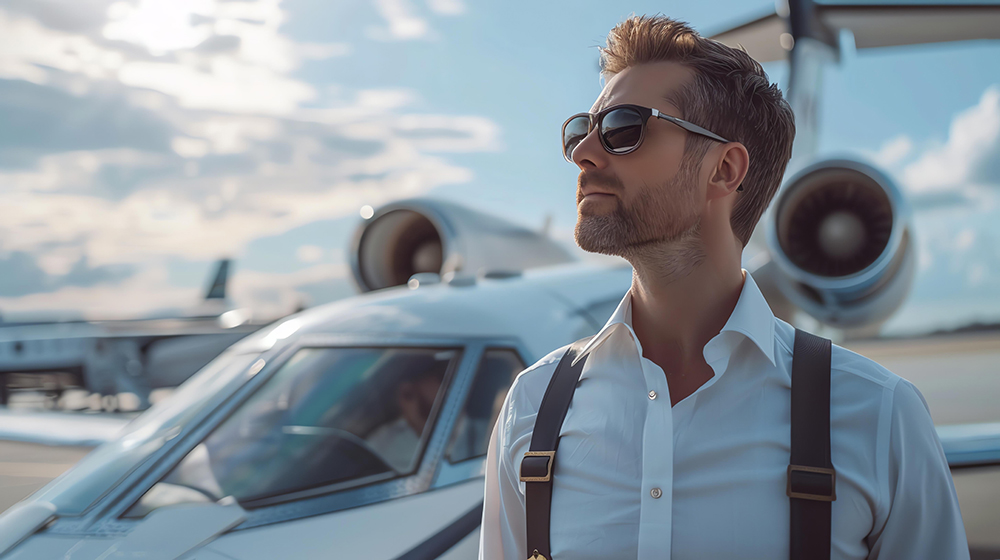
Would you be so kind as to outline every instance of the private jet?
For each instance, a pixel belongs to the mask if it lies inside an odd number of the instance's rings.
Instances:
[[[248,309],[233,308],[227,300],[227,286],[231,260],[218,260],[202,301],[182,313],[135,319],[16,322],[0,321],[0,406],[9,404],[20,395],[43,396],[43,405],[50,408],[85,408],[109,411],[146,409],[150,405],[150,394],[157,389],[176,387],[236,341],[266,324],[254,321]],[[87,394],[74,405],[63,397],[72,390]]]
[[[0,516],[0,556],[3,560],[144,558],[213,560],[294,558],[471,559],[477,556],[485,458],[491,430],[507,390],[517,373],[546,353],[599,330],[631,283],[629,267],[581,263],[544,235],[454,204],[424,199],[387,204],[361,223],[352,242],[351,264],[361,295],[292,315],[235,343],[182,385],[171,398],[155,405],[57,479]],[[843,159],[802,162],[813,157],[817,69],[839,43],[838,30],[853,26],[855,47],[995,37],[1000,29],[1000,5],[973,6],[817,4],[801,0],[756,22],[718,35],[719,39],[787,45],[793,62],[790,94],[803,137],[795,147],[796,164],[762,224],[764,248],[748,247],[743,263],[780,317],[805,313],[832,329],[864,329],[887,319],[903,302],[914,275],[914,235],[904,195],[889,177],[867,162]],[[988,496],[1000,486],[1000,425],[979,422],[938,428],[953,473],[980,468],[991,474],[978,491]],[[1000,556],[997,532],[966,510],[970,547],[983,558]],[[874,27],[866,16],[893,13]],[[988,380],[968,393],[997,390]],[[795,43],[778,39],[787,30]]]

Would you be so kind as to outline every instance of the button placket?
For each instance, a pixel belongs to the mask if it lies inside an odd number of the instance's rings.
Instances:
[[[638,354],[637,361],[646,383],[646,415],[643,432],[640,525],[638,548],[639,552],[638,560],[657,560],[663,558],[662,551],[671,549],[671,488],[673,477],[673,424],[669,397],[669,390],[664,373],[659,366]]]

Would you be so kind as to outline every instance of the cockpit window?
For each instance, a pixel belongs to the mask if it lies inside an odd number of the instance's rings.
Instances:
[[[349,485],[397,477],[413,472],[418,465],[421,449],[433,424],[432,415],[442,400],[444,380],[461,355],[459,349],[397,348],[307,348],[299,350],[272,377],[125,513],[125,517],[141,517],[156,508],[171,504],[234,499],[246,509],[272,502],[272,498],[319,487]]]
[[[492,428],[496,421],[506,395],[516,375],[526,367],[516,352],[509,349],[490,349],[485,352],[477,370],[473,385],[460,415],[456,423],[446,455],[449,462],[454,463],[486,455]]]

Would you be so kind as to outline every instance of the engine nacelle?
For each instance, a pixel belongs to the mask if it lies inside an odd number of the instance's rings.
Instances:
[[[443,276],[449,273],[474,275],[486,272],[515,272],[530,268],[574,261],[568,251],[544,235],[489,215],[454,204],[431,199],[413,199],[392,203],[380,208],[357,229],[352,243],[351,264],[356,283],[362,292],[406,284],[412,275],[419,273],[435,273]]]
[[[804,169],[789,180],[774,204],[768,235],[771,256],[778,269],[776,281],[784,296],[801,309],[822,322],[840,328],[852,328],[884,321],[901,305],[911,286],[916,266],[915,249],[909,208],[901,191],[886,175],[869,165],[851,160],[838,159],[819,162]]]

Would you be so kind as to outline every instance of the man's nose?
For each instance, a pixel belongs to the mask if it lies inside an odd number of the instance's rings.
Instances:
[[[599,134],[599,129],[595,128],[577,145],[572,154],[572,160],[581,170],[596,169],[604,169],[608,164],[608,159],[610,155],[604,149],[600,141]]]

